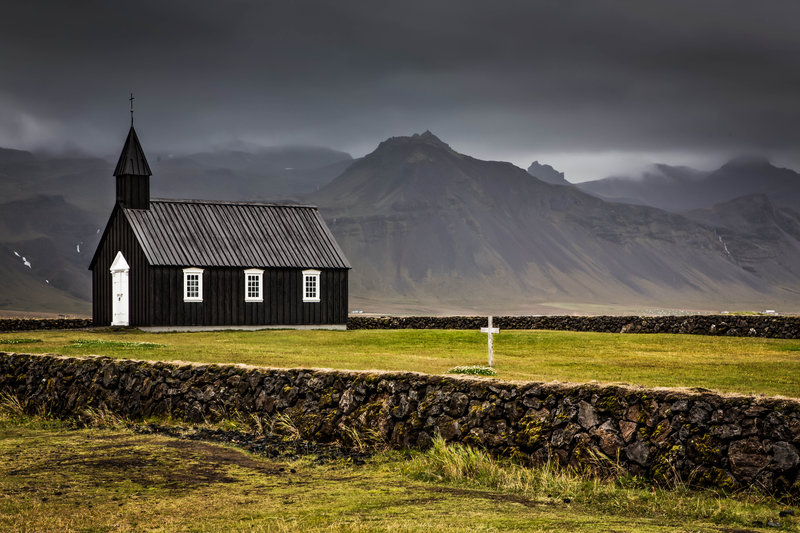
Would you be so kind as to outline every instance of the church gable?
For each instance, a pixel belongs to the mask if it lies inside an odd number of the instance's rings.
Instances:
[[[115,207],[91,262],[93,301],[93,318],[96,325],[107,325],[111,323],[114,297],[112,283],[112,269],[121,265],[113,263],[121,254],[130,272],[130,307],[129,314],[132,324],[146,323],[150,312],[150,292],[148,287],[151,274],[147,260],[120,207]]]

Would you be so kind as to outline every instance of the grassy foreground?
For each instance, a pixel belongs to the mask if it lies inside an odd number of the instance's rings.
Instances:
[[[522,331],[506,330],[495,336],[495,368],[500,379],[620,382],[645,386],[700,387],[719,391],[800,397],[800,340],[716,337],[658,334],[621,334],[545,331]],[[99,354],[116,357],[158,360],[177,360],[214,363],[238,363],[277,367],[315,367],[412,371],[440,374],[455,366],[486,364],[486,336],[476,331],[437,330],[378,330],[322,331],[271,330],[258,332],[146,333],[136,330],[120,331],[96,330],[92,331],[42,331],[0,335],[0,350],[33,353],[56,353],[67,355]]]
[[[26,416],[0,408],[0,531],[540,531],[751,531],[798,530],[794,516],[780,516],[786,507],[774,499],[749,493],[729,497],[677,487],[672,490],[656,489],[632,477],[604,482],[546,468],[530,469],[492,459],[478,451],[458,446],[448,446],[439,440],[429,452],[379,452],[365,464],[355,465],[344,459],[320,463],[312,457],[271,459],[212,443],[136,433],[118,421],[109,427],[70,428],[70,423]],[[97,418],[101,425],[109,423],[107,418]]]

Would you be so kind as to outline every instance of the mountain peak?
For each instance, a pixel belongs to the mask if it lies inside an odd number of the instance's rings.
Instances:
[[[760,155],[743,155],[732,158],[721,167],[723,168],[738,168],[769,167],[773,166],[767,157]]]
[[[564,172],[559,172],[551,166],[552,165],[539,163],[537,159],[530,165],[527,170],[529,174],[544,182],[557,185],[571,185],[571,183],[566,180]]]
[[[435,143],[446,144],[429,130],[427,130],[421,134],[414,134],[411,138],[417,138],[426,142],[433,142]]]
[[[416,133],[410,136],[402,136],[392,137],[380,143],[379,148],[390,146],[412,146],[427,145],[443,149],[452,152],[454,152],[450,146],[439,138],[429,130],[422,133]]]

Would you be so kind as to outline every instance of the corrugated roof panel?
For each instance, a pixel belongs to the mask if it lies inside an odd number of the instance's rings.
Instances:
[[[259,223],[260,218],[256,210],[249,206],[237,213],[240,219],[238,223],[245,226],[249,230],[244,240],[239,244],[242,251],[242,256],[247,258],[247,263],[255,266],[260,255],[271,258],[273,254],[271,253],[269,240],[265,238],[263,230]]]
[[[323,238],[327,235],[321,230],[318,217],[314,216],[316,214],[310,213],[304,213],[303,216],[309,219],[307,223],[311,226],[315,227],[318,230],[312,236],[314,243],[318,246],[316,247],[318,258],[323,261],[327,261],[330,260],[330,249],[319,246]]]
[[[324,255],[319,248],[320,242],[314,237],[320,233],[313,220],[305,218],[301,212],[298,217],[296,224],[297,229],[302,235],[304,241],[311,250],[313,250],[313,259],[318,262],[323,262],[322,256]]]
[[[216,202],[177,200],[151,200],[149,210],[124,210],[151,265],[189,266],[286,267],[350,268],[350,265],[315,207],[236,202]]]

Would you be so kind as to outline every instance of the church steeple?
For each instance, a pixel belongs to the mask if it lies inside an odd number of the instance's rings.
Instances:
[[[151,176],[152,174],[144,153],[133,126],[131,126],[113,176],[130,175]]]
[[[116,201],[124,207],[134,209],[149,209],[149,178],[152,173],[132,124],[130,129],[114,173],[116,180]]]

